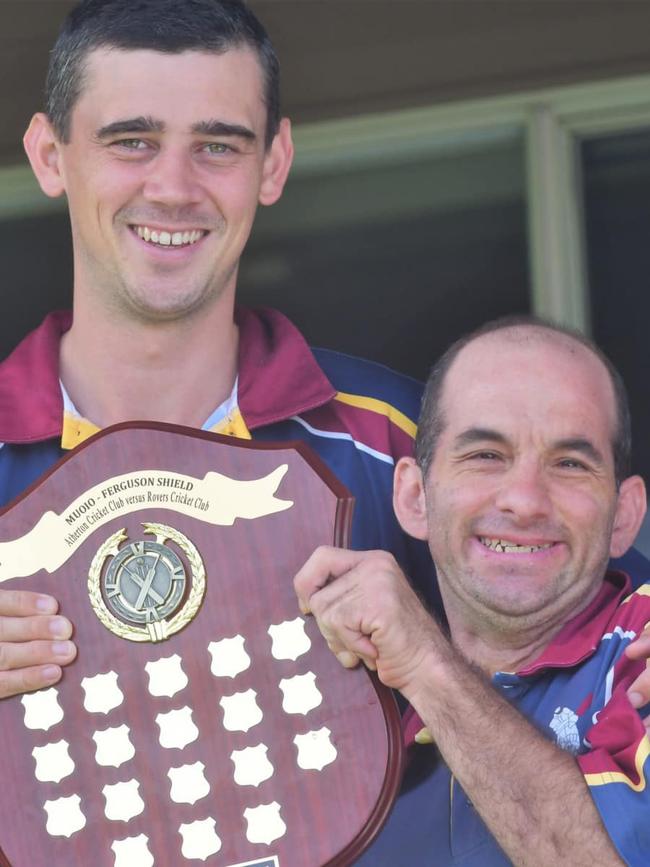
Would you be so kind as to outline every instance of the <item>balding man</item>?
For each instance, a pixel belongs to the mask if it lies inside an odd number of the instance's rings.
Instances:
[[[629,475],[630,442],[628,405],[620,377],[600,352],[580,337],[541,323],[500,321],[455,344],[437,365],[427,385],[418,435],[417,460],[402,458],[395,472],[394,508],[402,527],[415,538],[426,539],[437,570],[447,622],[445,629],[428,613],[389,554],[319,549],[295,579],[301,606],[315,615],[333,651],[348,666],[362,660],[411,703],[405,725],[413,754],[404,793],[377,843],[359,863],[483,867],[495,865],[647,865],[650,854],[649,794],[645,781],[650,750],[640,711],[633,707],[626,692],[643,665],[625,655],[626,647],[650,619],[650,596],[646,588],[633,593],[627,575],[607,571],[609,557],[620,557],[633,542],[647,507],[643,479]]]

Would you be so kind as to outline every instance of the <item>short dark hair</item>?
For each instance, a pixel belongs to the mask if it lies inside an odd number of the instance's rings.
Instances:
[[[530,328],[546,330],[573,340],[587,349],[599,359],[608,373],[614,394],[617,419],[612,443],[615,477],[617,487],[631,473],[631,422],[627,392],[621,375],[606,355],[591,341],[578,331],[534,316],[505,316],[489,322],[469,334],[460,338],[450,346],[433,367],[427,381],[422,400],[415,447],[417,462],[425,478],[428,474],[438,439],[444,428],[445,422],[441,408],[441,402],[446,376],[456,358],[465,347],[479,338],[503,330],[522,328]]]
[[[71,113],[83,89],[86,60],[90,52],[100,48],[113,48],[125,50],[153,50],[171,54],[194,50],[220,54],[232,48],[248,46],[256,52],[262,70],[267,118],[265,143],[268,148],[278,130],[280,118],[279,79],[279,63],[274,49],[264,28],[243,0],[82,0],[67,16],[51,53],[46,82],[46,112],[59,140],[69,142]]]

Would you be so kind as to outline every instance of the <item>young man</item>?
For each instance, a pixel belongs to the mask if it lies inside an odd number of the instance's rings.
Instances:
[[[500,322],[455,345],[441,360],[427,385],[418,434],[417,461],[404,457],[396,468],[394,502],[403,529],[428,543],[438,576],[450,637],[423,607],[394,560],[387,553],[319,549],[295,579],[302,610],[313,612],[334,653],[349,667],[362,660],[412,704],[405,724],[415,752],[403,793],[376,844],[361,860],[360,864],[533,865],[647,864],[650,847],[648,786],[650,746],[639,711],[631,705],[626,689],[641,668],[624,650],[650,619],[650,598],[645,586],[634,593],[625,574],[606,571],[609,557],[619,557],[630,547],[646,511],[645,488],[640,476],[629,476],[629,419],[623,383],[607,361],[582,339],[544,325]]]
[[[35,174],[46,195],[68,197],[74,252],[74,315],[51,315],[0,367],[0,503],[7,503],[71,448],[99,428],[126,420],[157,420],[261,439],[306,441],[357,497],[352,545],[391,549],[428,594],[432,579],[394,520],[390,500],[394,460],[412,450],[420,388],[413,382],[374,365],[329,352],[311,352],[296,329],[277,312],[235,310],[236,271],[259,203],[269,206],[280,197],[293,157],[289,120],[279,117],[278,63],[265,31],[242,2],[217,0],[84,0],[71,13],[53,52],[47,81],[47,112],[34,115],[24,143]],[[69,621],[55,614],[56,601],[0,592],[0,697],[54,683],[75,653]]]

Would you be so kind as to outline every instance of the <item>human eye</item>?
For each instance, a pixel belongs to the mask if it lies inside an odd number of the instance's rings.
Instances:
[[[461,456],[461,462],[473,467],[486,468],[490,468],[498,466],[503,460],[503,455],[499,452],[495,450],[486,448],[484,449],[474,450]]]
[[[134,154],[141,153],[149,150],[150,146],[147,142],[142,139],[133,137],[122,138],[111,141],[110,146],[116,150]]]
[[[203,147],[204,150],[208,155],[215,156],[229,155],[234,153],[235,149],[230,145],[220,142],[208,142]]]
[[[584,461],[574,457],[563,457],[558,460],[558,466],[562,469],[573,471],[587,471],[588,468]]]

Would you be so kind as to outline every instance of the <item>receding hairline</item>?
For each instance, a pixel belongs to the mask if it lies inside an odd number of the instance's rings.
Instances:
[[[596,351],[577,334],[573,334],[550,325],[536,322],[516,322],[486,331],[478,333],[467,341],[459,351],[449,369],[450,371],[467,349],[485,341],[504,341],[519,346],[538,344],[554,343],[565,347],[584,350],[588,355],[598,360],[607,374],[606,366]]]
[[[415,453],[417,462],[426,477],[429,470],[439,438],[446,426],[441,406],[447,381],[447,376],[464,349],[474,344],[481,338],[503,334],[511,343],[552,342],[577,356],[576,346],[582,346],[598,359],[604,367],[614,394],[615,418],[612,440],[617,488],[631,472],[631,452],[632,446],[629,404],[625,385],[619,372],[604,352],[592,341],[576,330],[535,316],[518,314],[489,321],[452,343],[434,365],[426,382],[422,399],[415,444]]]
[[[504,343],[517,347],[554,345],[577,357],[581,355],[585,358],[594,360],[601,371],[610,394],[610,419],[612,426],[612,434],[616,434],[616,428],[619,423],[616,390],[611,373],[603,359],[596,351],[578,337],[542,323],[514,323],[497,329],[478,334],[461,348],[444,374],[439,399],[439,413],[443,428],[446,424],[445,412],[446,406],[447,384],[454,371],[470,350],[483,342]]]

